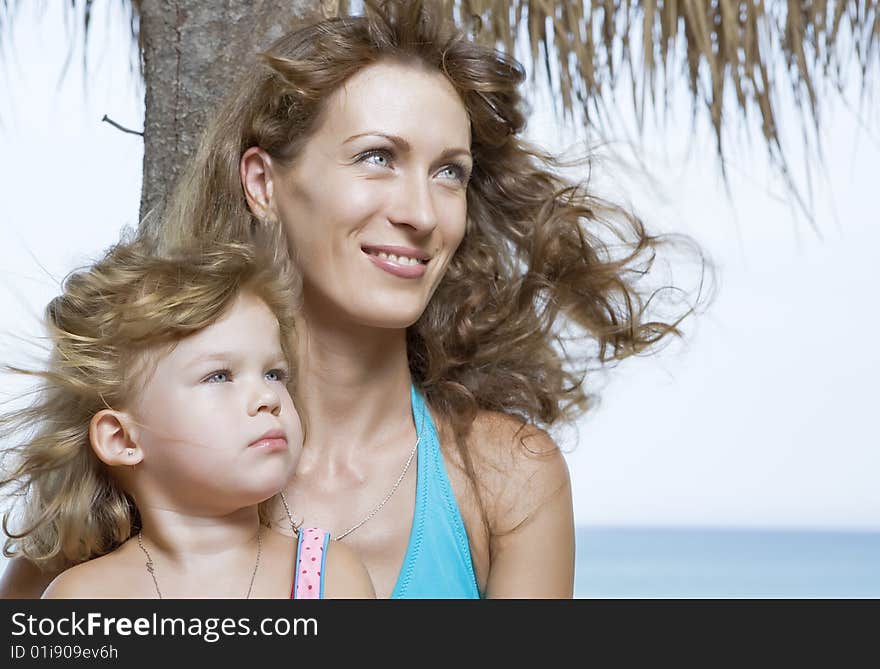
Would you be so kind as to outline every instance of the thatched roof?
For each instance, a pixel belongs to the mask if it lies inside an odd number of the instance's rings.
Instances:
[[[641,123],[647,110],[665,102],[671,81],[686,80],[695,113],[706,114],[714,129],[719,157],[724,157],[723,127],[752,117],[759,119],[764,141],[775,165],[786,173],[776,114],[778,96],[783,87],[791,90],[805,127],[820,127],[822,101],[828,91],[841,91],[856,62],[863,93],[870,94],[871,77],[877,74],[880,57],[880,0],[641,0],[586,0],[579,2],[548,0],[443,0],[447,11],[457,24],[481,41],[514,53],[519,41],[527,40],[533,68],[544,67],[559,92],[560,111],[570,117],[585,119],[601,132],[620,112],[611,106],[613,89],[622,82],[631,87],[635,118]],[[351,7],[363,5],[342,0],[316,0],[326,14],[349,13]],[[18,0],[0,0],[0,30],[13,20]],[[82,5],[87,39],[93,0],[69,0],[67,6],[73,10]],[[141,0],[127,0],[131,13],[132,34],[136,39]]]

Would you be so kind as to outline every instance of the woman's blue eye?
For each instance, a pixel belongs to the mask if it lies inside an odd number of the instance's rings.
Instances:
[[[463,183],[467,181],[468,174],[466,169],[462,166],[457,164],[452,164],[445,166],[441,171],[441,175],[445,172],[450,173],[450,177]]]
[[[224,371],[217,371],[206,377],[204,381],[208,383],[223,383],[229,380],[230,375],[228,371],[222,370]]]
[[[270,381],[283,382],[287,380],[288,376],[286,370],[280,369],[274,369],[266,372],[265,377]]]
[[[389,151],[377,149],[376,150],[372,150],[365,153],[360,156],[360,161],[383,167],[388,167],[390,162],[390,156]],[[380,160],[385,162],[377,162]]]
[[[386,149],[374,149],[361,154],[358,158],[359,161],[380,167],[386,168],[391,166],[391,162],[393,158],[391,152]],[[458,181],[462,183],[467,183],[469,175],[468,171],[464,166],[454,163],[444,166],[440,173],[442,175],[446,173],[445,178],[450,178]]]

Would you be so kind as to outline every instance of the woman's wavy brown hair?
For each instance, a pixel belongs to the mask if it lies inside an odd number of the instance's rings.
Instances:
[[[148,359],[156,357],[177,341],[214,323],[241,292],[252,294],[264,301],[278,319],[286,356],[300,294],[298,279],[289,263],[256,251],[253,245],[231,243],[158,257],[138,241],[115,245],[95,265],[72,274],[64,281],[63,293],[48,304],[45,317],[52,346],[47,366],[41,370],[6,369],[35,377],[41,382],[35,400],[28,408],[0,415],[0,437],[12,444],[3,455],[4,464],[13,461],[0,483],[13,499],[12,509],[4,515],[5,556],[22,555],[45,570],[56,571],[111,551],[131,536],[133,526],[139,522],[133,501],[90,448],[89,430],[91,418],[104,408],[124,409],[145,378]],[[260,509],[262,521],[269,519],[265,502]],[[19,529],[10,527],[12,517]]]
[[[444,74],[458,93],[470,117],[474,166],[467,193],[468,213],[466,235],[423,316],[407,332],[410,371],[432,405],[451,421],[460,445],[479,409],[503,412],[546,427],[586,409],[590,399],[582,383],[588,370],[642,352],[673,332],[695,304],[678,303],[678,313],[656,319],[648,314],[666,292],[662,286],[645,287],[658,248],[668,241],[648,234],[637,217],[592,195],[585,182],[573,182],[561,175],[566,165],[528,144],[521,137],[525,122],[520,89],[525,71],[513,58],[467,39],[444,19],[440,5],[415,1],[367,2],[364,16],[326,19],[286,35],[271,45],[239,82],[232,97],[219,109],[157,228],[160,245],[184,240],[245,239],[263,224],[248,209],[239,176],[240,157],[250,147],[259,146],[279,162],[290,163],[319,126],[328,97],[357,72],[377,62],[396,62]],[[593,343],[588,354],[566,354],[567,334]]]

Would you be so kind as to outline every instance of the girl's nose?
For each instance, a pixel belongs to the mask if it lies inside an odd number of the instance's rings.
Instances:
[[[253,390],[249,406],[249,414],[254,416],[262,411],[266,411],[277,416],[280,412],[281,404],[278,392],[271,386],[264,381]]]

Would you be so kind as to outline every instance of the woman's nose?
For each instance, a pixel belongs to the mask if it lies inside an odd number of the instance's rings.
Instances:
[[[437,225],[437,214],[430,180],[414,172],[400,181],[396,194],[389,213],[389,220],[396,225],[403,225],[408,226],[421,233],[430,233]]]

